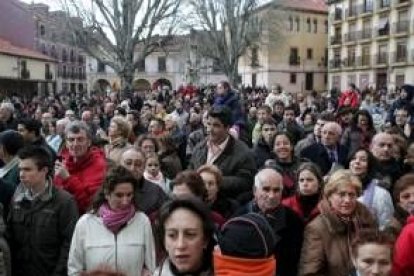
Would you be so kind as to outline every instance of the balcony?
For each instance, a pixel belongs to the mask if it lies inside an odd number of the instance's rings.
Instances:
[[[397,34],[408,33],[409,31],[410,25],[410,21],[408,20],[402,20],[393,24],[393,28],[394,32],[392,33]]]
[[[373,7],[372,3],[370,4],[363,4],[359,6],[359,13],[360,15],[369,14],[373,12]]]
[[[377,10],[386,10],[390,8],[391,4],[391,0],[378,0],[377,5]]]
[[[344,34],[344,41],[345,43],[350,42],[355,42],[357,39],[357,32],[355,31],[354,31]]]
[[[343,60],[343,63],[344,67],[348,68],[353,67],[357,66],[356,65],[356,61],[355,56],[354,57],[346,58]]]
[[[376,64],[379,65],[384,65],[388,64],[388,53],[381,53],[376,55]]]
[[[341,64],[342,64],[341,60],[337,58],[330,60],[329,65],[330,68],[333,69],[337,69],[341,68]]]
[[[406,63],[408,60],[408,54],[406,49],[405,48],[393,53],[393,63]]]
[[[367,39],[371,39],[372,37],[372,30],[371,28],[368,28],[360,30],[359,35],[359,39],[363,40]]]
[[[358,13],[357,7],[355,4],[354,6],[350,6],[347,10],[346,8],[346,16],[347,18],[351,18],[356,17]]]
[[[377,39],[379,37],[385,37],[389,36],[390,32],[389,23],[388,23],[382,28],[378,28],[376,31],[376,35]]]
[[[357,57],[357,65],[363,67],[367,67],[371,66],[371,56],[369,55],[364,55]]]
[[[331,45],[337,45],[342,43],[342,39],[340,35],[333,35],[335,36],[331,36]]]
[[[411,2],[410,0],[395,0],[394,4],[396,8],[402,7],[409,6]]]
[[[289,65],[295,66],[300,65],[300,57],[298,56],[293,56],[295,55],[289,57]]]

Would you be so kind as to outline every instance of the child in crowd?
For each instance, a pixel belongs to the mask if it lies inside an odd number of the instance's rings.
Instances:
[[[160,161],[158,155],[154,153],[149,153],[148,157],[147,158],[145,166],[144,177],[145,179],[158,185],[163,189],[165,193],[169,194],[170,190],[170,180],[165,177],[161,171],[160,166]]]

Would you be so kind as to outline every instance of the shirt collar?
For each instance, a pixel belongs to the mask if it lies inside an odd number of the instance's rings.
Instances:
[[[33,201],[38,199],[41,201],[46,201],[50,199],[52,195],[52,188],[51,190],[52,185],[50,185],[50,181],[48,179],[44,188],[44,190],[34,195],[33,194],[30,188],[29,190],[22,182],[17,188],[15,194],[14,201],[16,202],[20,202],[24,200]]]

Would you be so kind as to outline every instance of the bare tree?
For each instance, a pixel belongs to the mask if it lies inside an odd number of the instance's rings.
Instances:
[[[238,73],[239,58],[246,53],[247,49],[259,43],[263,37],[263,23],[268,17],[261,15],[258,9],[259,0],[189,0],[193,16],[189,26],[197,31],[192,32],[195,37],[200,52],[206,57],[213,59],[216,67],[224,72],[232,85],[238,85],[240,81]]]
[[[132,88],[134,73],[141,63],[151,52],[160,47],[170,38],[170,34],[175,30],[178,9],[182,0],[92,0],[88,1],[80,0],[60,0],[64,8],[67,9],[68,13],[77,17],[82,20],[83,24],[72,24],[68,27],[72,28],[79,47],[83,48],[89,54],[100,62],[113,68],[120,78],[122,90],[128,93]]]

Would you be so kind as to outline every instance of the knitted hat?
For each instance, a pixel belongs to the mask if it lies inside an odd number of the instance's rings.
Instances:
[[[222,254],[235,257],[256,259],[261,258],[267,258],[272,255],[276,244],[276,239],[272,228],[265,217],[256,213],[250,213],[231,219],[223,225],[218,236],[218,242]]]

